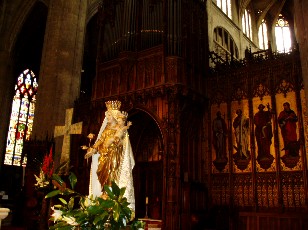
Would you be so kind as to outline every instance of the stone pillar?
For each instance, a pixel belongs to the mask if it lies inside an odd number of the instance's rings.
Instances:
[[[14,79],[16,79],[12,77],[12,62],[8,51],[1,50],[0,53],[0,106],[1,104],[0,121],[0,162],[3,162],[4,155],[6,146],[6,140],[7,136],[11,110],[13,94],[14,94],[14,83],[15,85]],[[1,169],[1,164],[0,167]]]
[[[297,41],[299,45],[300,56],[302,71],[302,76],[304,85],[306,100],[306,104],[308,107],[308,17],[307,13],[308,9],[308,1],[306,0],[294,0],[294,20],[295,34]],[[303,170],[303,174],[304,178],[307,178],[307,155],[302,158],[304,166]],[[308,202],[308,192],[306,188],[305,190],[305,203],[307,206]],[[307,188],[308,186],[307,180],[304,180],[304,187]],[[308,116],[307,111],[306,109],[306,116]],[[305,128],[307,132],[307,127],[303,127]]]
[[[75,101],[79,96],[80,90],[83,50],[86,24],[87,4],[88,1],[80,0],[51,0],[49,5],[46,29],[40,70],[38,83],[39,83],[33,130],[32,137],[38,140],[44,140],[53,136],[54,128],[57,125],[63,125],[65,122],[66,109],[73,107]]]
[[[308,1],[304,0],[294,0],[294,14],[295,34],[297,41],[299,45],[300,55],[302,70],[302,75],[304,84],[307,106],[308,104],[308,13],[307,15],[308,7]]]

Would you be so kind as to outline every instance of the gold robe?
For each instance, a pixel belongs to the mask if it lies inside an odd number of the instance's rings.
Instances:
[[[123,145],[119,145],[118,140],[113,138],[116,132],[116,129],[110,129],[107,124],[106,128],[103,132],[100,138],[93,147],[97,149],[100,155],[98,165],[97,173],[98,179],[103,188],[104,185],[111,185],[112,181],[118,182],[119,172],[120,166],[123,153]]]

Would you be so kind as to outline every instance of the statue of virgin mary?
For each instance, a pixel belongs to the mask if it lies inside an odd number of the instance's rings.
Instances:
[[[127,115],[127,113],[119,111],[122,102],[116,101],[107,101],[106,104],[107,110],[105,113],[105,117],[94,145],[88,149],[85,158],[92,156],[92,161],[91,165],[89,189],[89,195],[95,196],[102,196],[102,188],[105,184],[110,185],[113,180],[120,188],[124,187],[126,188],[124,196],[125,196],[130,204],[129,207],[135,211],[135,200],[133,182],[133,176],[132,171],[135,164],[134,158],[127,130],[131,124],[130,121],[127,126],[125,126]]]

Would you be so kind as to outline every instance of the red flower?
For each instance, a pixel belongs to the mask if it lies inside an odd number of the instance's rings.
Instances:
[[[52,147],[51,146],[49,155],[46,154],[44,157],[42,168],[42,170],[47,177],[50,178],[51,178],[52,175],[54,170],[53,157],[52,151]]]

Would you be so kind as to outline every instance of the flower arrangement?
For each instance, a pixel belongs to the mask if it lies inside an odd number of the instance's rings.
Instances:
[[[120,188],[113,182],[111,186],[104,186],[104,191],[102,196],[100,197],[85,196],[75,191],[74,189],[77,182],[77,178],[75,174],[71,172],[68,177],[70,189],[58,173],[59,169],[54,170],[54,163],[52,149],[45,155],[41,164],[39,176],[35,175],[36,181],[35,187],[39,190],[44,190],[46,195],[45,199],[59,196],[57,200],[53,199],[53,203],[58,202],[51,207],[52,213],[50,220],[53,221],[53,225],[48,228],[51,230],[56,229],[60,230],[77,229],[84,229],[89,230],[106,229],[115,230],[128,228],[133,230],[137,229],[144,228],[146,222],[140,221],[135,219],[134,211],[128,207],[129,204],[124,196],[125,188]],[[63,164],[58,167],[61,168]]]
[[[50,151],[48,155],[47,153],[44,157],[40,170],[39,176],[35,175],[36,181],[37,182],[34,186],[38,189],[42,189],[47,187],[50,186],[50,182],[52,178],[54,171],[54,163],[53,159],[52,148],[50,148]]]
[[[59,196],[58,203],[51,207],[53,211],[50,220],[54,222],[54,225],[49,227],[50,230],[55,229],[63,230],[70,229],[84,229],[88,230],[101,229],[107,229],[114,230],[125,229],[131,222],[130,229],[138,229],[144,226],[142,221],[134,220],[134,211],[128,207],[129,204],[124,196],[125,188],[119,188],[113,181],[111,186],[104,186],[104,191],[101,197],[84,196],[75,191],[74,190],[77,180],[75,174],[71,173],[68,178],[70,182],[71,189],[67,188],[66,184],[61,177],[54,177],[53,183],[57,189],[47,194],[44,198],[49,198]]]

